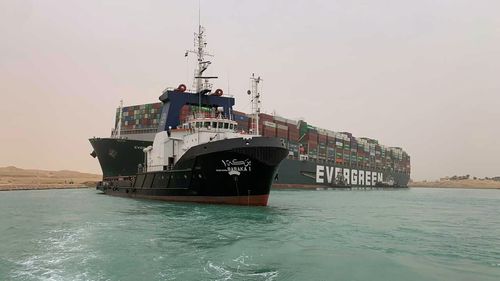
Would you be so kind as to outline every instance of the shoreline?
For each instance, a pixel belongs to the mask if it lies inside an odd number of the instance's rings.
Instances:
[[[37,190],[41,190],[62,189],[91,189],[89,188],[95,189],[95,186],[91,186],[79,184],[75,185],[43,185],[29,186],[22,185],[24,186],[16,185],[3,185],[5,186],[0,185],[0,192],[5,191],[18,191]]]
[[[411,188],[416,188],[435,189],[472,189],[491,190],[500,190],[500,187],[479,187],[461,186],[426,186],[416,185],[412,185],[408,187]]]
[[[0,186],[0,192],[15,191],[43,190],[68,189],[95,189],[95,186],[90,186],[80,185],[70,186],[66,185],[62,186],[46,185],[48,186]],[[500,187],[481,187],[459,186],[427,186],[413,185],[408,187],[408,189],[416,188],[431,189],[468,189],[472,190],[476,189],[487,190],[500,190]],[[272,188],[272,190],[309,190],[314,191],[318,187],[312,188],[307,186],[305,187],[284,187]],[[346,190],[344,191],[355,190],[353,189],[343,189],[339,188],[335,190]]]
[[[7,167],[0,167],[0,191],[33,190],[62,189],[77,189],[95,187],[98,181],[102,180],[102,176],[98,175],[67,170],[53,171],[46,170],[24,169],[18,168],[14,166],[9,166]]]
[[[408,187],[427,188],[449,188],[472,189],[500,189],[500,181],[489,180],[467,179],[461,180],[450,180],[428,181],[410,182]]]

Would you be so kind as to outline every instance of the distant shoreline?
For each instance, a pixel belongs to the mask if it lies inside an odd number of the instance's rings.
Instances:
[[[492,190],[500,190],[500,187],[464,187],[466,186],[458,187],[452,187],[434,186],[409,186],[409,188],[416,188],[431,189],[435,189],[439,188],[446,189],[475,189]]]
[[[20,186],[16,185],[0,185],[0,192],[3,191],[18,191],[35,190],[39,190],[60,189],[84,189],[95,188],[95,186],[85,185],[79,184],[77,185],[31,185],[33,186],[27,185]]]
[[[465,179],[463,180],[448,180],[432,181],[428,181],[410,182],[408,187],[417,188],[446,188],[469,189],[500,189],[500,182],[491,180],[483,180]]]
[[[56,171],[25,169],[18,168],[13,166],[7,167],[0,167],[0,191],[33,190],[60,189],[73,189],[95,187],[98,181],[102,179],[101,175],[92,174],[66,170]]]

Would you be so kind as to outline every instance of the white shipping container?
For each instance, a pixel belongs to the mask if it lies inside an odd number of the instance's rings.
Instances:
[[[298,121],[297,120],[287,119],[286,118],[286,123],[289,124],[297,126],[298,125]]]
[[[263,124],[268,127],[276,128],[276,123],[271,122],[267,121],[263,121]]]
[[[328,134],[327,130],[319,128],[317,130],[319,134],[323,135],[327,135]]]
[[[283,125],[279,124],[276,124],[277,128],[280,129],[284,130],[288,130],[288,126]]]
[[[287,119],[279,116],[274,116],[274,120],[277,121],[284,123],[286,123]]]

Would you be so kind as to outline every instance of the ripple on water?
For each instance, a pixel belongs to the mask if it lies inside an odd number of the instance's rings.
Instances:
[[[17,268],[13,273],[14,277],[20,280],[25,279],[29,280],[33,279],[38,280],[65,280],[71,267],[78,264],[79,270],[73,272],[72,280],[83,280],[86,275],[85,266],[88,262],[97,258],[96,254],[88,250],[83,242],[88,236],[87,228],[79,228],[77,229],[57,229],[49,231],[44,235],[48,236],[35,242],[38,254],[30,255],[26,255],[16,262]]]
[[[265,268],[260,268],[256,265],[252,265],[241,263],[239,258],[232,260],[237,263],[228,265],[224,264],[216,265],[211,261],[207,261],[204,271],[212,278],[216,280],[275,280],[278,276],[278,271]]]
[[[498,223],[500,199],[499,191],[412,190],[407,191],[347,192],[325,191],[272,191],[270,207],[262,208],[170,203],[99,196],[92,190],[71,191],[67,190],[32,192],[2,193],[0,197],[0,212],[16,216],[0,216],[0,280],[123,280],[329,280],[500,280],[500,228]]]

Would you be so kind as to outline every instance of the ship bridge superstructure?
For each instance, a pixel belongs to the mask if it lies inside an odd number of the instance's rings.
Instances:
[[[146,169],[148,172],[153,171],[170,170],[177,162],[188,150],[195,146],[217,141],[236,138],[251,139],[258,136],[243,133],[236,130],[237,126],[237,122],[225,115],[223,107],[219,107],[211,113],[196,113],[182,124],[175,129],[169,129],[157,133],[154,140],[153,145],[144,149],[146,160]]]
[[[222,108],[222,113],[226,116],[231,116],[235,101],[233,97],[199,93],[183,92],[180,86],[177,89],[167,90],[158,98],[163,102],[163,107],[158,128],[158,132],[165,131],[178,127],[181,123],[180,117],[181,109],[184,105],[195,105],[201,108],[202,107],[214,109]]]

